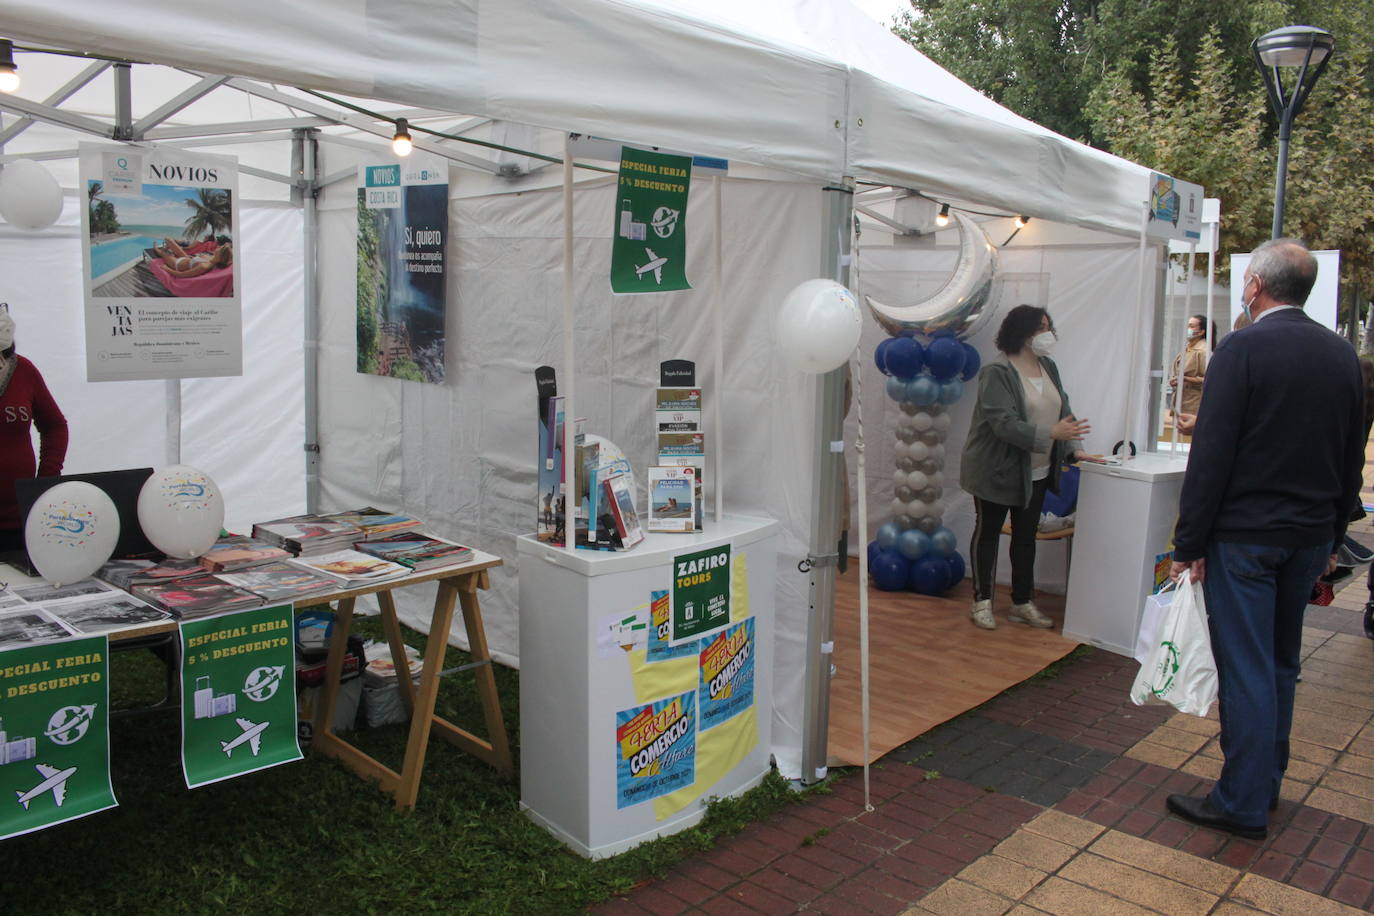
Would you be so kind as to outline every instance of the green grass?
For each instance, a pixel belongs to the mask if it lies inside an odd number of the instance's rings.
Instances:
[[[570,852],[520,812],[518,782],[501,779],[494,770],[438,738],[431,741],[415,811],[398,813],[385,794],[330,759],[307,753],[305,760],[190,791],[185,788],[179,757],[179,713],[162,711],[115,719],[111,726],[113,785],[121,807],[2,843],[4,914],[295,912],[311,909],[369,913],[416,912],[542,914],[573,913],[667,871],[679,860],[799,799],[776,773],[743,797],[715,801],[699,827],[593,863]],[[112,702],[117,707],[155,701],[162,693],[162,664],[146,650],[111,655]],[[485,730],[471,677],[467,672],[443,679],[437,713],[480,735]],[[404,725],[355,732],[349,739],[388,765],[398,769],[406,741]],[[518,740],[518,672],[497,666],[495,672],[512,741]],[[358,634],[381,639],[379,621],[365,618],[354,623]],[[449,649],[448,667],[467,661],[464,653]],[[408,632],[408,641],[423,649],[424,637]]]

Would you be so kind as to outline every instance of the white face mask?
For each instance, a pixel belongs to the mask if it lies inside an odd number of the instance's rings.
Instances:
[[[1244,286],[1242,292],[1242,307],[1247,319],[1253,322],[1254,317],[1251,311],[1256,296],[1252,296],[1248,301],[1244,298]],[[1245,282],[1245,287],[1250,284],[1248,278]]]
[[[1035,335],[1030,341],[1032,350],[1037,356],[1044,357],[1048,356],[1052,351],[1056,343],[1057,339],[1053,332],[1048,331],[1044,331]]]
[[[7,310],[0,310],[0,350],[8,349],[14,343],[15,333],[15,323]]]

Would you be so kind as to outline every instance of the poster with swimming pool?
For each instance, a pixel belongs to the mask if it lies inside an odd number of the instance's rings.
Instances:
[[[80,144],[80,186],[87,200],[81,210],[87,371],[88,381],[107,381],[235,376],[242,374],[242,321],[239,267],[238,165],[233,157],[186,154],[178,151]]]

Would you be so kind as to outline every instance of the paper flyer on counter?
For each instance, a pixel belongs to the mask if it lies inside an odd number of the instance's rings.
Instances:
[[[621,809],[671,793],[695,783],[696,731],[695,692],[689,692],[651,703],[616,712],[617,808]]]
[[[739,624],[722,631],[712,639],[702,641],[699,656],[699,704],[700,729],[705,732],[753,706],[755,693],[754,687],[755,625],[751,616]]]
[[[669,644],[675,646],[687,640],[706,636],[730,623],[730,599],[731,545],[725,544],[704,550],[675,556],[673,563],[673,581]]]
[[[182,767],[189,789],[303,758],[297,740],[297,717],[292,609],[290,604],[235,612],[183,622],[179,625],[182,651]]]
[[[104,635],[6,650],[0,653],[0,841],[115,807],[109,770],[108,687],[108,643]]]
[[[87,380],[100,381],[238,376],[242,374],[242,316],[240,290],[238,165],[233,157],[198,155],[170,150],[80,144],[79,153],[80,185],[86,198],[81,217]]]
[[[357,201],[357,339],[356,362],[358,372],[439,384],[445,379],[446,315],[446,257],[448,234],[448,171],[446,163],[437,157],[414,155],[403,162],[359,166]]]

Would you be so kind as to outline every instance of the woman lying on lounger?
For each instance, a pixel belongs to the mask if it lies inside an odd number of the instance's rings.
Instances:
[[[176,277],[188,278],[198,276],[214,269],[231,266],[233,255],[231,243],[224,243],[212,252],[200,252],[190,256],[175,240],[166,237],[164,246],[152,249],[161,259],[169,274]]]

